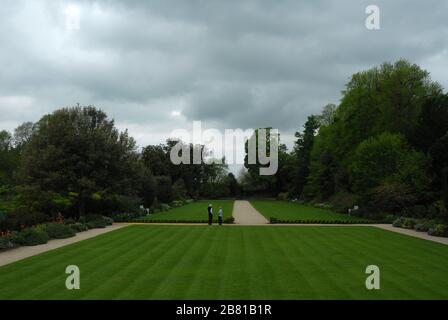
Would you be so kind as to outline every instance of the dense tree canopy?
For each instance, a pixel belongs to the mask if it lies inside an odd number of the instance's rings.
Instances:
[[[37,127],[23,154],[22,176],[25,183],[37,186],[43,190],[54,192],[63,196],[74,195],[78,214],[84,214],[88,205],[92,202],[107,198],[112,194],[129,195],[137,195],[134,188],[135,183],[141,173],[138,163],[139,159],[134,140],[128,136],[127,132],[120,133],[115,127],[113,121],[108,119],[105,113],[92,107],[76,107],[62,109],[44,117],[37,123]]]

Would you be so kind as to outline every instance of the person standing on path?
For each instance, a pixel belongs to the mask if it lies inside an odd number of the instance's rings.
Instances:
[[[222,225],[223,219],[223,212],[222,207],[219,207],[218,214],[218,221],[219,225]]]
[[[212,225],[213,219],[213,209],[212,204],[209,204],[208,209],[208,224],[211,225]]]

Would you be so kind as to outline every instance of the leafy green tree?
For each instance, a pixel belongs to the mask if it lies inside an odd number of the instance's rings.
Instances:
[[[414,191],[413,192],[422,196],[428,191],[430,180],[427,174],[428,165],[428,161],[423,153],[410,149],[403,136],[386,132],[376,137],[369,138],[360,144],[356,150],[354,160],[351,167],[354,191],[360,194],[365,194],[386,183],[399,183]]]
[[[277,194],[281,192],[289,192],[294,186],[293,180],[294,178],[294,168],[296,160],[294,154],[288,152],[287,148],[285,144],[280,144],[278,148],[278,170],[275,176],[276,189],[275,192]]]
[[[264,129],[265,131],[265,139],[264,143],[266,149],[262,151],[267,157],[271,157],[271,144],[276,143],[278,147],[280,140],[280,135],[274,135],[271,133],[272,127],[257,129],[253,133],[251,137],[246,141],[245,146],[245,154],[244,165],[247,170],[250,181],[248,181],[248,184],[254,186],[253,190],[255,190],[258,192],[275,193],[276,189],[276,175],[260,175],[260,168],[265,167],[269,167],[270,164],[261,164],[259,156],[259,148],[261,148],[259,137],[259,130]],[[249,140],[252,140],[252,143],[254,143],[255,151],[255,163],[249,163]]]
[[[229,172],[227,176],[225,182],[227,186],[229,191],[229,195],[233,197],[239,195],[239,185],[237,180],[232,172]]]
[[[334,123],[334,122],[336,118],[336,112],[337,106],[334,104],[327,104],[323,109],[321,114],[319,117],[319,121],[321,126],[328,126]]]
[[[143,200],[143,204],[145,208],[151,208],[157,195],[157,186],[156,181],[151,171],[147,167],[143,167],[141,171],[140,182],[140,186],[138,196]]]
[[[427,153],[432,146],[448,132],[448,94],[440,94],[428,97],[423,106],[423,109],[419,117],[416,125],[413,129],[410,136],[409,143],[425,153]]]
[[[432,161],[432,170],[434,173],[434,184],[436,189],[442,200],[444,200],[445,206],[448,210],[448,131],[444,136],[437,140],[431,147],[429,151]]]
[[[25,146],[30,140],[36,129],[36,125],[32,122],[24,122],[24,123],[20,125],[15,129],[13,138],[13,142],[16,148],[18,148],[23,149]]]
[[[156,187],[157,193],[157,198],[158,202],[165,203],[171,203],[173,200],[173,195],[172,182],[170,177],[168,176],[156,176],[155,178],[157,189]]]
[[[188,197],[188,193],[184,180],[181,178],[174,183],[172,187],[173,197],[176,200],[183,200],[187,198]]]
[[[0,131],[0,186],[6,184],[11,184],[13,179],[14,174],[18,167],[19,156],[16,149],[13,146],[13,142],[12,137],[10,133],[6,131]]]
[[[168,175],[170,174],[170,168],[169,155],[167,152],[166,146],[162,144],[156,146],[150,145],[144,148],[142,154],[142,158],[144,162],[146,167],[151,171],[153,175],[157,176]]]
[[[295,186],[295,190],[294,190],[298,197],[300,197],[304,188],[307,183],[307,180],[310,173],[310,157],[312,149],[314,144],[314,141],[317,131],[320,128],[319,117],[313,115],[308,117],[308,119],[304,126],[304,130],[303,133],[297,132],[294,134],[297,139],[294,146],[294,151],[296,158],[297,163],[296,166]]]
[[[106,114],[92,106],[86,107],[76,106],[78,107],[60,109],[49,115],[44,116],[36,125],[37,127],[25,149],[23,157],[22,176],[25,183],[36,186],[43,190],[53,192],[65,196],[71,193],[76,194],[77,198],[74,204],[75,210],[74,215],[84,215],[92,206],[92,202],[97,201],[91,196],[97,193],[107,195],[113,194],[132,195],[137,193],[134,183],[140,173],[138,163],[139,159],[136,149],[135,142],[126,131],[121,133],[115,128],[113,120],[109,120]]]

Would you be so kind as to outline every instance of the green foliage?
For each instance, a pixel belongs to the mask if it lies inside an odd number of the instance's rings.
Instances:
[[[363,206],[368,205],[378,212],[390,208],[397,212],[403,209],[402,202],[409,206],[432,201],[435,194],[431,188],[435,186],[443,190],[442,172],[444,167],[448,167],[448,143],[442,140],[448,129],[448,96],[442,93],[441,86],[430,80],[429,73],[403,59],[393,64],[386,63],[378,67],[353,75],[346,87],[340,105],[335,109],[326,108],[321,117],[331,120],[323,122],[314,141],[311,153],[298,153],[303,159],[310,158],[309,173],[302,194],[303,199],[308,200],[325,201],[342,190],[346,190],[359,196]],[[386,195],[388,190],[393,192],[396,196],[389,196],[390,204],[379,201],[380,195]],[[372,195],[377,195],[376,203],[370,203]],[[432,159],[425,156],[428,151]],[[433,176],[435,184],[430,183]]]
[[[334,195],[330,200],[331,203],[334,211],[341,213],[347,213],[349,209],[353,209],[356,204],[357,200],[357,196],[356,195],[346,191],[341,191],[335,194]]]
[[[19,230],[23,228],[31,226],[45,222],[49,220],[49,216],[46,215],[40,212],[34,211],[25,207],[20,207],[10,211],[7,215],[7,219],[0,221],[0,226],[2,230]]]
[[[181,200],[187,198],[188,194],[184,180],[181,178],[180,178],[173,184],[172,189],[173,198],[177,200]]]
[[[27,228],[22,230],[17,236],[15,240],[16,243],[21,245],[28,246],[33,246],[47,243],[50,237],[49,236],[42,228],[34,227],[30,228]]]
[[[295,136],[298,140],[295,142],[294,151],[296,159],[296,173],[294,186],[294,190],[299,198],[300,198],[307,182],[308,177],[310,173],[310,159],[311,153],[314,143],[316,133],[320,125],[319,118],[315,116],[309,116],[307,121],[304,126],[304,130],[303,133],[296,132]]]
[[[169,205],[174,208],[180,207],[184,205],[184,202],[182,201],[174,201]]]
[[[414,229],[415,230],[421,232],[428,232],[429,230],[430,229],[434,227],[434,224],[430,222],[419,222],[415,224]]]
[[[414,227],[416,224],[416,220],[412,218],[404,218],[401,224],[402,229],[403,228],[410,229],[414,229]]]
[[[354,191],[358,192],[365,193],[387,182],[404,182],[411,179],[409,175],[412,171],[420,177],[422,169],[424,169],[424,158],[417,153],[409,150],[403,137],[399,135],[387,133],[384,133],[378,136],[370,138],[364,141],[357,147],[351,167],[351,171]],[[421,167],[416,172],[415,168],[420,165]]]
[[[141,198],[143,201],[143,205],[145,208],[149,208],[152,206],[157,195],[157,186],[156,181],[154,177],[149,168],[145,167],[143,167],[142,171],[140,188],[138,193]]]
[[[394,221],[392,225],[395,227],[402,227],[402,226],[404,222],[404,218],[400,217],[398,218]]]
[[[8,234],[7,236],[0,236],[0,250],[4,250],[12,248],[14,245],[11,240],[11,238]]]
[[[160,206],[161,211],[167,211],[171,209],[171,206],[167,204],[163,203],[161,203]]]
[[[80,232],[87,231],[89,229],[87,225],[82,223],[72,223],[74,224],[69,224],[69,227],[76,232]]]
[[[155,201],[170,202],[174,199],[180,199],[190,197],[207,197],[200,191],[208,191],[201,187],[204,183],[225,184],[224,178],[226,174],[227,166],[223,158],[221,163],[216,163],[202,156],[207,154],[206,146],[200,145],[186,144],[179,140],[172,140],[168,139],[165,144],[161,144],[157,146],[147,146],[142,153],[142,157],[145,168],[155,176],[155,188],[158,199],[150,198]],[[190,160],[194,159],[193,154],[199,154],[200,163],[196,163],[193,165],[186,163],[175,165],[171,162],[170,157],[171,151],[179,144],[182,156],[189,151],[186,155]],[[160,191],[157,177],[167,177],[174,183],[170,192],[165,182],[162,188],[165,190]],[[153,203],[144,204],[149,209]],[[161,200],[158,194],[159,191],[163,195]]]
[[[103,218],[107,226],[108,225],[112,225],[114,222],[115,221],[111,218],[109,217],[105,217],[105,215]]]
[[[171,178],[168,176],[156,176],[155,179],[157,187],[157,200],[163,203],[168,203],[172,202],[173,198],[173,194],[172,187]]]
[[[69,238],[75,236],[75,231],[68,225],[57,223],[50,223],[42,225],[42,230],[46,232],[51,239],[62,239]]]
[[[93,107],[78,107],[60,109],[49,115],[45,116],[38,122],[36,130],[24,151],[23,158],[22,176],[26,179],[27,184],[37,186],[43,190],[50,191],[62,195],[72,193],[78,194],[74,205],[74,210],[66,214],[82,215],[94,201],[91,196],[107,190],[107,193],[112,193],[128,195],[134,193],[134,182],[140,173],[137,169],[138,157],[134,140],[128,136],[127,131],[120,133],[115,127],[113,121],[108,119],[105,113]]]
[[[260,153],[265,155],[266,157],[270,157],[271,153],[271,146],[277,145],[278,149],[280,149],[279,144],[280,139],[279,135],[271,134],[272,128],[269,127],[265,128],[260,128],[255,130],[252,135],[245,143],[245,151],[244,166],[247,170],[248,184],[250,183],[249,190],[253,187],[256,192],[266,192],[270,193],[275,192],[276,184],[276,175],[260,175],[260,169],[262,168],[269,167],[270,163],[266,164],[261,163],[259,155]],[[249,152],[249,145],[253,146],[255,153],[253,161],[255,163],[249,163]],[[259,141],[259,133],[263,130],[265,131],[265,135],[261,141]]]
[[[380,212],[387,212],[397,214],[403,212],[404,208],[408,208],[413,206],[417,199],[410,193],[410,188],[403,184],[397,183],[386,183],[386,184],[379,186],[372,190],[368,196],[369,200],[365,201],[368,205],[369,210],[377,213]]]
[[[277,200],[288,200],[289,196],[288,192],[282,192],[277,195]]]
[[[20,155],[17,149],[13,145],[13,140],[11,135],[9,132],[2,130],[4,131],[0,131],[0,185],[8,184],[13,182],[13,178],[14,174],[17,170],[19,162]]]
[[[446,225],[442,224],[438,224],[428,230],[428,234],[434,236],[442,237],[448,235],[448,228]]]
[[[89,221],[85,224],[87,225],[89,229],[101,228],[105,228],[107,226],[107,222],[103,219],[101,219],[103,218],[95,220]]]

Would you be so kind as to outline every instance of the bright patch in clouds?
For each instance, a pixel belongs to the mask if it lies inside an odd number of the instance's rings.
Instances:
[[[80,19],[81,11],[79,6],[74,4],[70,4],[66,6],[65,11],[66,18],[66,22],[65,24],[67,29],[72,30],[76,30],[80,29]]]

